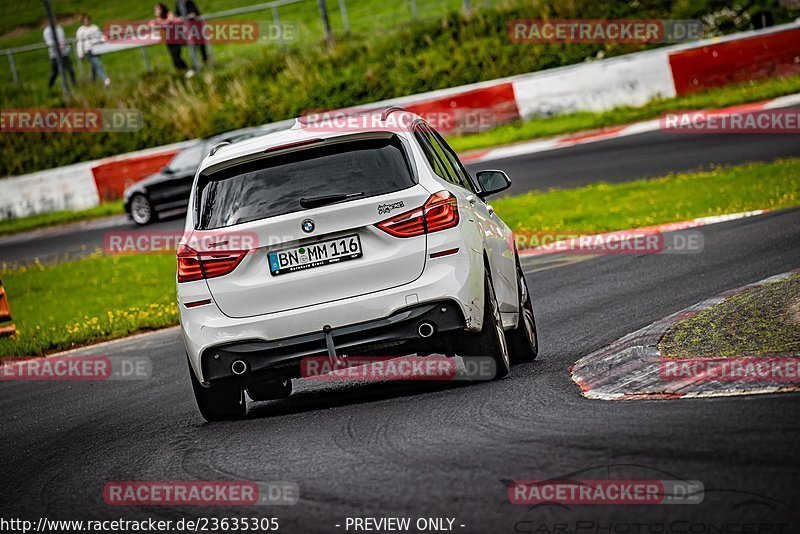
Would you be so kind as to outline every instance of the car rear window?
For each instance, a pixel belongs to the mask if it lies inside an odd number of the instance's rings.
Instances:
[[[305,149],[242,164],[207,175],[201,174],[198,184],[199,229],[214,229],[303,210],[299,199],[329,195],[364,193],[361,199],[410,188],[415,182],[400,139],[396,136],[345,142]]]

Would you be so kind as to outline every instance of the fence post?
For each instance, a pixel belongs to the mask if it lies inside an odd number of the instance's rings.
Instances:
[[[272,9],[273,22],[276,26],[278,31],[278,37],[280,46],[285,44],[282,24],[279,15],[278,9],[276,6],[272,6],[271,11]]]
[[[348,15],[345,0],[338,0],[342,22],[345,33],[350,34],[350,27]]]
[[[48,24],[50,29],[52,38],[55,45],[56,62],[62,83],[62,88],[65,100],[69,104],[71,101],[71,92],[68,86],[67,75],[65,71],[65,67],[61,53],[61,43],[58,37],[56,29],[57,25],[51,8],[50,0],[43,0],[48,20]]]
[[[19,85],[19,80],[12,52],[8,52],[7,55],[14,85]]]
[[[471,1],[472,0],[463,0],[464,9],[466,13],[466,14],[470,14],[472,10]]]
[[[76,46],[71,49],[74,53],[75,60],[78,78],[82,79],[84,78],[82,60],[78,57],[77,52],[77,46]]]
[[[323,24],[324,29],[328,43],[331,47],[333,44],[333,37],[327,7],[326,0],[318,0],[318,4]]]
[[[413,19],[417,19],[418,17],[418,12],[415,0],[409,0],[409,5],[411,10],[412,18]]]
[[[143,46],[140,48],[143,57],[146,70],[148,73],[152,71],[151,65],[148,48],[147,46]]]

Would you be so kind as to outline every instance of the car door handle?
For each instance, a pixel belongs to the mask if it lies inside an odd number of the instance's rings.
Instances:
[[[488,211],[489,215],[493,215],[495,212],[494,208],[490,205],[487,205],[487,213]]]
[[[473,205],[477,202],[477,198],[476,197],[472,195],[469,195],[466,197],[469,204]]]

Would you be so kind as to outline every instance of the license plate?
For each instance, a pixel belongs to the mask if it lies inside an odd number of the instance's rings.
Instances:
[[[361,243],[358,235],[354,234],[335,239],[329,240],[294,248],[269,253],[268,257],[270,272],[272,276],[294,272],[355,259],[362,257]]]

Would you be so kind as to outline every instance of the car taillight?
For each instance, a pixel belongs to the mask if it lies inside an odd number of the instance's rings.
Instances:
[[[412,237],[447,229],[458,225],[459,219],[456,197],[447,191],[441,191],[430,196],[422,207],[402,213],[377,223],[377,227],[394,236],[403,238]]]
[[[218,277],[232,272],[242,260],[248,251],[229,251],[199,252],[184,244],[177,249],[177,277],[179,283]]]

